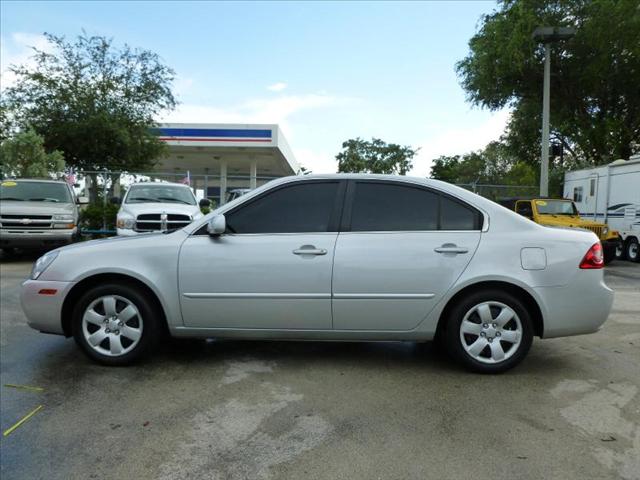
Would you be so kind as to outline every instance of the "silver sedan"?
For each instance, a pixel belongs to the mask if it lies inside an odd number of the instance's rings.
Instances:
[[[482,197],[443,182],[409,177],[346,174],[290,177],[273,181],[227,204],[181,230],[170,233],[98,240],[56,249],[40,258],[22,288],[22,304],[30,326],[43,332],[72,336],[85,353],[95,360],[108,365],[125,365],[150,352],[164,330],[176,337],[202,337],[262,339],[378,341],[438,341],[464,366],[479,372],[500,372],[515,366],[526,356],[534,337],[547,338],[596,332],[606,319],[613,303],[613,293],[603,282],[602,246],[593,232],[542,227]]]

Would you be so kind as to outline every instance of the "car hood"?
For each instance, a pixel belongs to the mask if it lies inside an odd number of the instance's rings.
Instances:
[[[119,214],[125,213],[134,216],[142,214],[160,214],[164,213],[169,214],[182,214],[194,217],[201,211],[197,205],[189,205],[173,203],[151,203],[141,203],[123,204],[120,209]]]
[[[44,202],[40,201],[36,202],[28,201],[12,201],[4,200],[0,202],[0,214],[5,215],[43,215],[66,214],[75,214],[75,204],[69,203],[62,203]]]
[[[605,225],[601,223],[585,220],[575,216],[568,216],[540,215],[540,223],[544,225],[571,228],[578,228],[601,227]]]

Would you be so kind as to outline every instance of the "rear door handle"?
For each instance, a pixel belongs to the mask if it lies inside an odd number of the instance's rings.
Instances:
[[[437,247],[433,250],[438,253],[449,254],[461,254],[468,253],[468,248],[462,247],[458,247],[457,245],[450,243],[445,243],[441,247]]]
[[[312,245],[304,245],[299,248],[294,250],[293,249],[293,254],[298,255],[315,255],[313,256],[322,255],[326,255],[328,250],[324,249],[318,248]]]

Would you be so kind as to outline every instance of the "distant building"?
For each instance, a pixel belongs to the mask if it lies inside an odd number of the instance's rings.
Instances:
[[[300,168],[280,128],[274,124],[193,124],[174,123],[161,125],[157,130],[160,139],[168,144],[170,155],[159,160],[154,169],[158,173],[175,175],[174,181],[185,181],[186,177],[193,188],[204,191],[206,196],[214,200],[219,204],[225,203],[228,191],[238,188],[254,188],[274,178],[297,174]]]

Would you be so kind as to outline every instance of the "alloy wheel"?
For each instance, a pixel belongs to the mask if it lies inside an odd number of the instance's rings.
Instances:
[[[472,307],[465,315],[460,325],[459,337],[463,347],[467,354],[477,361],[486,364],[496,364],[507,360],[517,352],[523,336],[523,329],[521,321],[515,311],[507,305],[496,301],[486,301]]]
[[[107,356],[121,356],[133,350],[141,339],[143,330],[143,320],[138,309],[130,300],[118,295],[106,295],[93,300],[85,310],[82,319],[82,332],[87,343],[94,351]]]

